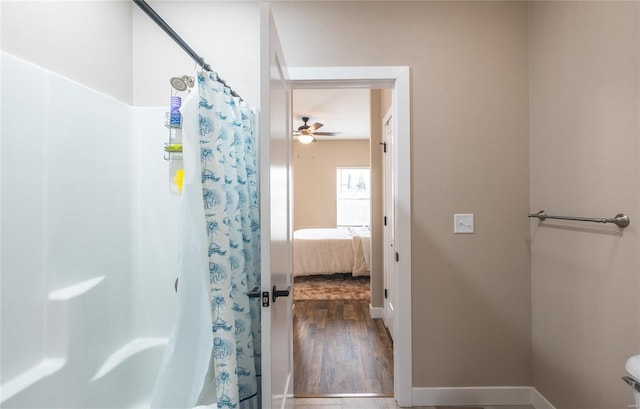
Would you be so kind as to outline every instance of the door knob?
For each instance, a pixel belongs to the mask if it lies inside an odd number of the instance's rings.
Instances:
[[[277,296],[278,297],[285,297],[289,296],[291,290],[291,286],[288,286],[286,290],[277,290],[277,286],[276,288],[275,284],[272,288],[272,300],[275,304]]]

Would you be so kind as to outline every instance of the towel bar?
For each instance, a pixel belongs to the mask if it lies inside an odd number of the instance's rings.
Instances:
[[[624,214],[618,214],[613,218],[590,218],[567,216],[558,216],[548,215],[544,210],[540,210],[540,211],[534,214],[528,214],[528,217],[531,218],[535,217],[543,221],[547,219],[555,219],[566,220],[581,221],[601,223],[612,223],[617,225],[618,227],[623,228],[629,226],[630,220],[628,216]]]

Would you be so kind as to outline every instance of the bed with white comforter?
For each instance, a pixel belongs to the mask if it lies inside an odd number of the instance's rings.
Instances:
[[[294,258],[294,276],[342,273],[350,273],[354,276],[370,275],[370,232],[368,228],[316,228],[296,230],[293,239]]]

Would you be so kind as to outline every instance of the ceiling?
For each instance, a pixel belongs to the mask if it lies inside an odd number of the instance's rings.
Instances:
[[[292,109],[293,117],[292,129],[295,130],[303,124],[302,117],[306,116],[310,117],[308,124],[311,125],[316,122],[321,122],[324,126],[318,130],[324,132],[342,132],[335,136],[316,136],[316,140],[363,139],[370,139],[370,89],[294,89]]]

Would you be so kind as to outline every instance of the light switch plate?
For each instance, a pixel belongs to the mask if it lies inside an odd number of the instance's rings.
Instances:
[[[469,234],[474,233],[474,214],[454,214],[454,233],[459,234],[457,233],[464,234]]]

